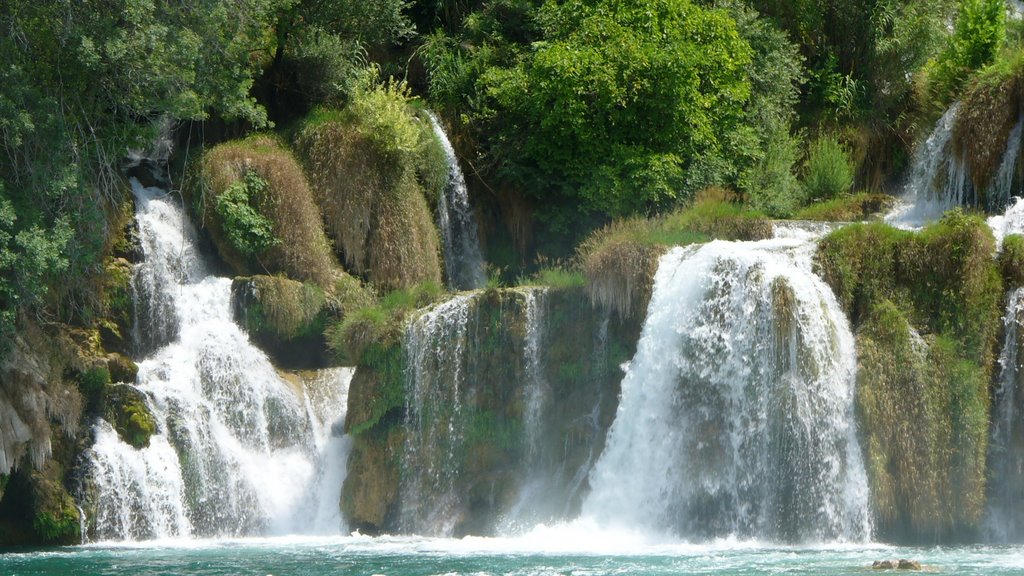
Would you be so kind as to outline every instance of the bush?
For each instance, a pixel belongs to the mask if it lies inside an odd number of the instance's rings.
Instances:
[[[926,97],[943,107],[955,98],[972,71],[979,69],[993,61],[1004,42],[1006,30],[1005,4],[1004,0],[959,0],[959,10],[952,38],[944,51],[924,67]]]
[[[241,253],[247,257],[256,257],[265,251],[281,244],[281,239],[273,235],[273,223],[261,214],[254,207],[266,202],[268,183],[253,170],[246,170],[241,180],[232,183],[215,201],[215,209],[228,241]]]
[[[820,137],[812,143],[808,151],[808,158],[805,165],[804,184],[807,198],[814,201],[831,200],[849,191],[853,184],[853,170],[846,150],[835,137],[826,135]]]

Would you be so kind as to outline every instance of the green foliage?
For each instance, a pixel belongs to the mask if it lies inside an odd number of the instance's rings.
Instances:
[[[466,34],[487,43],[477,51],[451,56],[447,49],[453,42],[435,36],[428,45],[427,58],[432,77],[432,92],[443,101],[457,101],[483,143],[488,165],[494,165],[501,177],[521,185],[544,203],[549,220],[566,219],[575,211],[600,211],[617,217],[673,204],[682,189],[687,169],[697,156],[725,148],[725,137],[738,122],[751,88],[745,74],[751,53],[726,11],[704,8],[684,0],[649,0],[641,3],[610,0],[591,2],[575,0],[562,3],[548,2],[534,12],[533,24],[520,26],[521,36],[538,39],[530,49],[515,41],[514,31],[491,23],[485,10],[477,19],[467,19]],[[528,3],[518,3],[519,13],[531,11]],[[550,222],[556,227],[568,227],[568,222]]]
[[[1002,0],[959,0],[958,14],[952,38],[942,53],[928,63],[926,70],[928,95],[934,101],[945,103],[954,99],[971,73],[992,62],[1005,41],[1005,19],[1006,5]]]
[[[820,137],[811,144],[809,148],[807,161],[805,166],[804,185],[808,199],[817,201],[830,200],[848,192],[853,184],[853,172],[848,155],[842,144],[833,136],[826,135]]]
[[[324,290],[313,284],[297,282],[283,277],[255,276],[247,280],[241,280],[243,288],[240,293],[236,292],[244,309],[244,320],[247,330],[254,334],[268,332],[283,340],[291,340],[305,336],[318,335],[323,332],[327,318],[326,297]]]
[[[271,248],[281,244],[282,240],[274,235],[273,223],[255,208],[265,201],[269,184],[253,170],[246,170],[242,178],[230,184],[226,190],[216,197],[214,206],[226,236],[229,241],[239,252],[248,257],[256,257]]]

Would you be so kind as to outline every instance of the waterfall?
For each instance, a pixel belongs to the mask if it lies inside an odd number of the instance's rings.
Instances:
[[[1009,296],[1006,313],[1004,317],[1005,334],[1004,345],[999,358],[1000,372],[992,412],[992,431],[988,457],[990,476],[987,517],[985,525],[988,538],[996,542],[1021,542],[1024,538],[1024,461],[1024,395],[1021,388],[1022,369],[1021,342],[1018,336],[1024,323],[1024,289],[1018,289]]]
[[[524,387],[525,405],[524,421],[528,455],[535,456],[541,451],[543,413],[549,392],[549,388],[544,375],[542,355],[545,335],[545,315],[546,289],[525,292],[525,322],[526,334],[523,352],[525,369],[527,380]]]
[[[442,236],[446,274],[450,287],[459,290],[467,290],[483,287],[486,283],[483,259],[478,238],[476,223],[469,202],[466,183],[453,147],[437,117],[428,110],[427,115],[438,139],[443,147],[448,166],[448,181],[443,192],[439,198],[437,212],[438,224]]]
[[[230,279],[211,276],[201,260],[194,230],[177,203],[161,188],[144,188],[133,178],[139,228],[146,259],[137,272],[143,330],[156,350],[140,361],[136,387],[144,396],[158,426],[149,446],[138,450],[122,442],[112,427],[101,419],[94,428],[96,442],[87,452],[88,465],[80,499],[86,502],[96,539],[140,539],[189,536],[236,536],[324,529],[318,522],[335,523],[333,533],[341,528],[337,515],[314,513],[322,507],[337,510],[340,487],[336,470],[325,469],[344,461],[346,442],[331,437],[331,424],[343,416],[349,371],[324,372],[329,382],[287,383],[231,317]],[[330,502],[310,502],[305,495],[311,493],[335,498]],[[321,486],[324,482],[338,483],[333,487]]]
[[[953,151],[952,138],[960,103],[956,102],[944,113],[927,139],[915,152],[910,173],[904,188],[902,202],[884,220],[897,227],[916,228],[939,218],[946,210],[966,204],[973,190],[966,161],[956,156]]]
[[[1017,166],[1021,149],[1022,131],[1024,131],[1024,117],[1016,123],[1008,136],[1002,160],[990,187],[987,196],[989,208],[993,209],[1006,205],[1014,195],[1013,185],[1017,171]]]
[[[458,520],[459,496],[456,492],[456,481],[462,473],[459,454],[464,448],[464,431],[460,416],[462,409],[461,389],[465,387],[466,357],[470,308],[474,295],[464,293],[424,313],[409,324],[405,335],[404,352],[406,358],[407,435],[403,463],[402,494],[406,496],[401,513],[402,529],[409,532],[451,535]]]
[[[810,270],[815,242],[799,238],[782,238],[757,242],[714,242],[702,246],[673,249],[660,259],[654,289],[638,348],[623,380],[619,406],[604,450],[589,477],[592,490],[584,502],[582,517],[603,525],[701,539],[730,535],[788,541],[861,540],[871,537],[867,482],[854,425],[855,348],[850,326],[829,287]]]

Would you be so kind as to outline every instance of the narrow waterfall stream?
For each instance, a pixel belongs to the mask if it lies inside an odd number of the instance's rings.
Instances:
[[[438,224],[442,237],[446,275],[449,286],[457,290],[468,290],[482,287],[487,283],[475,219],[469,201],[466,182],[453,147],[438,118],[431,112],[426,112],[435,134],[443,147],[448,165],[448,182],[439,198],[437,212]]]
[[[952,137],[960,105],[957,101],[942,116],[925,142],[916,149],[909,174],[900,204],[884,218],[888,223],[901,228],[918,228],[930,221],[938,219],[947,210],[964,204],[970,191],[969,171],[963,160],[954,153]]]
[[[810,270],[815,242],[802,238],[784,238],[755,242],[723,242],[673,249],[661,258],[638,350],[625,375],[619,407],[606,447],[589,478],[592,489],[583,506],[583,517],[602,525],[699,540],[727,536],[788,541],[863,540],[871,536],[868,490],[854,423],[855,349],[851,329],[830,288]]]
[[[230,279],[210,275],[199,253],[196,232],[174,198],[160,188],[144,188],[133,179],[139,229],[145,258],[137,271],[140,332],[152,353],[140,361],[136,385],[157,421],[157,431],[146,448],[136,449],[123,442],[108,422],[100,420],[95,428],[96,443],[87,453],[88,469],[80,500],[85,502],[94,540],[130,540],[190,536],[237,536],[323,531],[336,534],[341,527],[338,505],[348,442],[332,433],[332,425],[344,418],[350,369],[325,370],[303,382],[286,382],[231,317]]]
[[[1004,543],[1018,543],[1024,541],[1024,385],[1024,364],[1024,341],[1021,337],[1024,324],[1024,288],[1019,288],[1010,294],[1004,319],[1005,332],[1003,348],[999,358],[1000,369],[992,410],[992,427],[988,458],[990,474],[987,515],[985,527],[989,541]]]

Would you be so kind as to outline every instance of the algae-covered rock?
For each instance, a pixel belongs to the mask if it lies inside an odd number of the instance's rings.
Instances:
[[[1008,291],[1024,286],[1024,236],[1015,234],[1005,237],[998,258],[999,269],[1003,279],[1004,286]]]
[[[38,543],[53,545],[80,544],[82,537],[80,526],[81,519],[79,510],[75,502],[61,482],[63,474],[62,467],[56,462],[51,460],[40,470],[33,471],[31,475],[32,527]]]
[[[257,136],[243,140],[217,145],[204,155],[199,171],[189,179],[186,191],[200,208],[203,225],[208,229],[221,257],[230,264],[236,273],[243,274],[264,270],[286,273],[289,277],[329,287],[336,265],[323,230],[319,211],[305,176],[291,153],[272,137]]]
[[[135,383],[139,369],[136,363],[126,356],[114,353],[107,356],[107,370],[109,374],[109,381],[123,383]]]
[[[145,395],[139,390],[133,386],[125,384],[118,384],[108,387],[106,393],[106,401],[104,417],[115,429],[124,442],[136,448],[148,447],[150,438],[157,430],[156,420],[148,408]]]
[[[634,353],[640,321],[624,323],[605,311],[591,307],[582,286],[556,290],[537,287],[493,290],[461,295],[412,315],[404,337],[387,345],[366,345],[350,389],[346,431],[354,437],[342,507],[351,525],[374,532],[412,531],[429,535],[494,534],[502,521],[523,522],[556,521],[574,515],[587,488],[585,477],[603,447],[605,434],[613,419],[622,371],[617,367]],[[534,496],[526,507],[515,505],[530,482]]]

